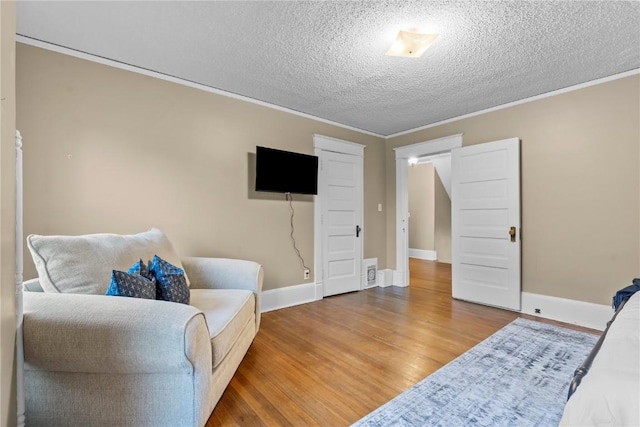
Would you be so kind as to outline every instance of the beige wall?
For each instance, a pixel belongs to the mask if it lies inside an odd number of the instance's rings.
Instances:
[[[248,157],[257,144],[312,153],[311,134],[317,133],[365,144],[365,257],[378,257],[379,266],[394,267],[395,255],[395,166],[392,148],[463,132],[465,146],[515,136],[522,138],[523,291],[608,304],[612,293],[640,272],[639,79],[637,75],[465,119],[388,140],[384,149],[380,139],[256,105],[27,46],[18,45],[18,124],[25,138],[25,232],[30,233],[136,232],[155,225],[166,230],[182,254],[242,257],[261,261],[267,269],[266,290],[299,283],[302,275],[288,238],[287,208],[283,201],[249,198]],[[308,264],[313,261],[312,202],[296,202],[296,226],[298,242]],[[377,203],[384,203],[384,213],[377,213]]]
[[[521,137],[522,215],[523,238],[522,253],[522,291],[610,305],[612,295],[640,274],[640,198],[639,152],[640,140],[640,75],[629,77],[453,122],[387,140],[387,203],[395,198],[395,181],[393,148],[462,132],[464,146],[511,137]],[[387,235],[389,265],[395,261],[395,212],[388,214]]]
[[[386,214],[377,212],[377,205],[384,202],[384,143],[382,139],[265,107],[34,47],[17,44],[17,98],[18,126],[24,137],[25,179],[25,234],[77,234],[97,232],[134,233],[154,226],[165,230],[181,255],[230,257],[255,260],[265,266],[265,290],[303,283],[303,272],[290,241],[289,210],[283,196],[256,196],[250,189],[250,161],[256,145],[313,154],[312,134],[316,133],[366,145],[364,164],[365,199],[364,258],[378,257],[379,265],[385,266],[385,240]],[[308,266],[313,267],[313,198],[294,196],[296,242]],[[25,269],[27,277],[36,275],[29,262]]]
[[[0,278],[0,426],[16,425],[16,397],[14,359],[16,330],[15,293],[15,133],[16,114],[15,107],[16,102],[15,91],[15,2],[0,1],[0,97],[1,101],[0,120]]]
[[[443,185],[438,173],[434,173],[434,196],[435,206],[434,213],[435,217],[434,222],[434,245],[437,252],[437,261],[451,264],[451,201]]]
[[[417,164],[408,168],[408,191],[409,211],[410,215],[409,220],[409,248],[423,250],[434,250],[434,223],[435,218],[434,179],[434,169],[433,165],[429,163]]]

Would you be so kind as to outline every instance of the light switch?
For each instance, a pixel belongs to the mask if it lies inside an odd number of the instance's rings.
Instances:
[[[382,212],[382,205],[380,202],[378,205],[378,212]]]

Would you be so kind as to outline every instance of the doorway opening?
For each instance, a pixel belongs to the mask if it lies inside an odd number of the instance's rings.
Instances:
[[[409,286],[409,191],[408,180],[409,161],[414,164],[420,163],[420,159],[426,162],[431,155],[435,159],[451,152],[451,150],[462,146],[462,134],[450,136],[395,148],[396,162],[396,271],[394,285],[399,286]]]
[[[449,153],[417,159],[408,170],[408,190],[409,212],[408,225],[409,229],[408,238],[409,249],[408,254],[410,258],[451,263],[451,202],[450,198],[451,178],[451,157]]]

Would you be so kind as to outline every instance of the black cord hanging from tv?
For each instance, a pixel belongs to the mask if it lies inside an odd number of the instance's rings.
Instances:
[[[293,198],[291,194],[287,192],[285,195],[285,200],[289,202],[289,209],[291,214],[290,221],[291,230],[290,237],[293,244],[293,247],[297,255],[304,270],[310,270],[305,264],[304,260],[298,248],[297,248],[294,236],[294,214],[295,212],[292,204]]]

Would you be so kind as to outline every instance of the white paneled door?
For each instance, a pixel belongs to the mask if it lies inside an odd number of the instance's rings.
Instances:
[[[520,182],[520,143],[518,137],[460,148],[452,150],[452,294],[453,298],[520,311],[521,289]]]
[[[321,170],[320,175],[320,192],[322,199],[322,232],[323,295],[327,296],[354,291],[361,289],[361,279],[363,224],[363,210],[362,206],[363,194],[363,157],[355,155],[323,151],[320,157]]]

